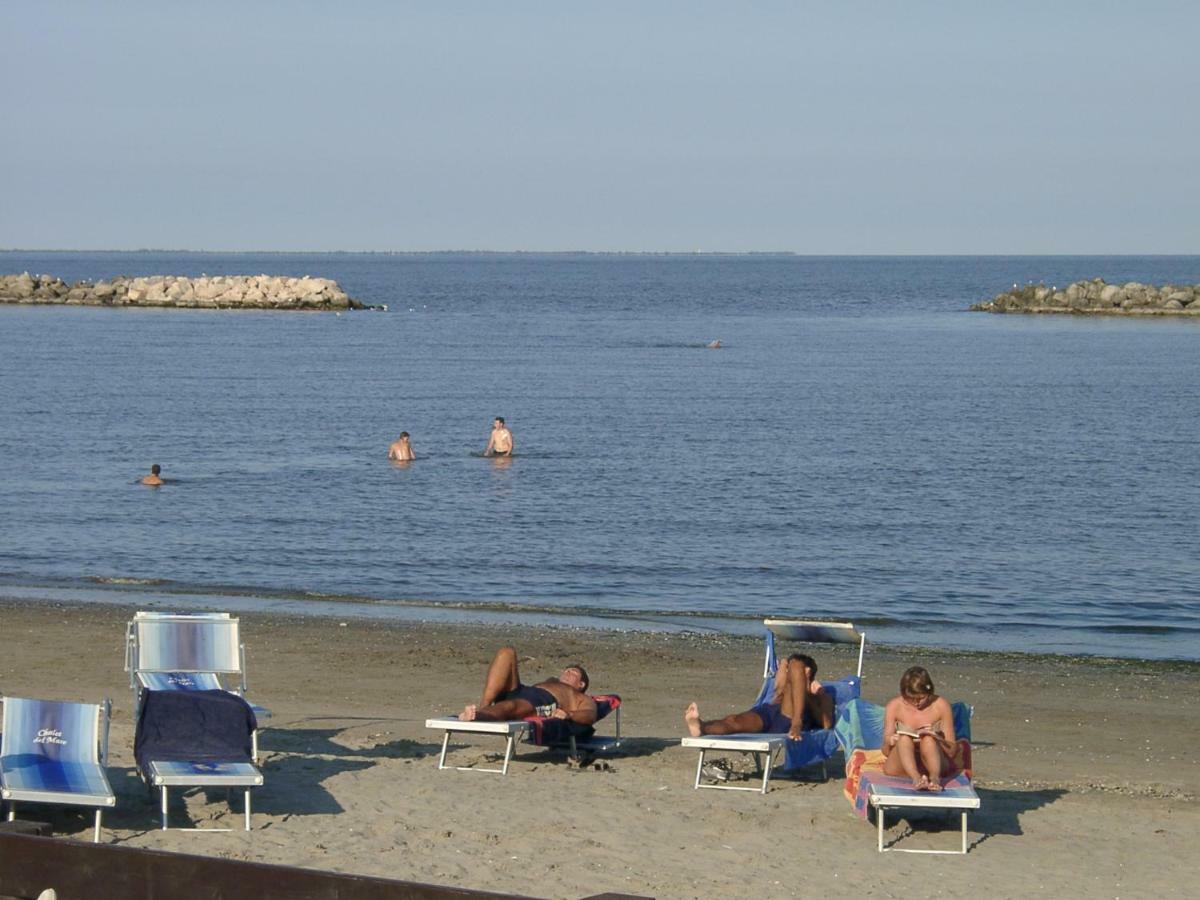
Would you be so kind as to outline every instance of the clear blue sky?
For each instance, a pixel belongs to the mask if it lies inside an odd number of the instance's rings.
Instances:
[[[1200,4],[1088,2],[603,3],[165,2],[25,2],[0,4],[3,137],[0,141],[0,247],[43,248],[645,250],[785,250],[806,253],[1200,253]]]

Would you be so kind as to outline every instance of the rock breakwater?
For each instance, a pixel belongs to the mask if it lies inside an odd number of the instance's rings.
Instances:
[[[369,308],[348,296],[334,280],[322,278],[267,276],[204,276],[195,278],[169,276],[119,277],[97,282],[80,281],[70,285],[51,275],[31,275],[27,273],[0,276],[0,303],[130,307],[163,307],[241,309],[334,310]]]
[[[1061,290],[1041,284],[1031,284],[1004,292],[989,300],[972,305],[970,310],[998,313],[1059,313],[1144,316],[1185,315],[1200,316],[1200,285],[1164,285],[1160,287],[1131,282],[1122,285],[1108,284],[1100,277],[1087,281],[1076,282]]]

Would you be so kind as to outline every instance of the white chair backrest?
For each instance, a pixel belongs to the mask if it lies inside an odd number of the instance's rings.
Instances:
[[[240,675],[242,671],[242,657],[238,619],[225,614],[152,614],[138,613],[130,624],[128,663],[132,672],[202,672]]]
[[[765,619],[764,624],[772,636],[782,639],[813,643],[841,643],[857,645],[859,649],[856,673],[861,679],[865,646],[865,632],[860,632],[853,623],[844,623],[802,620]],[[774,654],[774,646],[772,640],[767,650],[768,656],[768,665]],[[768,673],[765,668],[764,677],[774,672]]]
[[[65,763],[99,763],[102,757],[101,723],[102,705],[6,697],[3,701],[3,732],[0,736],[0,756],[34,755]]]

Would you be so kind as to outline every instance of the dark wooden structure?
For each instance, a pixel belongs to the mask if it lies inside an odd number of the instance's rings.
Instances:
[[[447,900],[479,898],[514,898],[512,895],[294,867],[263,864],[107,844],[98,844],[18,833],[15,829],[0,829],[0,898],[36,898],[44,889],[53,888],[59,900],[89,900],[102,897],[111,900],[201,900],[364,900]],[[605,894],[611,899],[622,895]]]

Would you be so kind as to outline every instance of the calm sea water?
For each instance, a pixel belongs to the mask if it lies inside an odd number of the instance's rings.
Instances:
[[[0,595],[96,596],[170,602],[173,591],[261,605],[331,597],[444,604],[506,604],[547,616],[561,610],[744,630],[765,613],[852,619],[877,638],[937,645],[1200,659],[1199,480],[1193,475],[1200,436],[1200,322],[1007,317],[965,313],[967,305],[1029,278],[1061,285],[1078,278],[1200,283],[1200,258],[872,258],[386,255],[47,254],[0,252],[0,272],[45,271],[70,280],[126,274],[310,274],[336,278],[354,298],[389,305],[388,313],[324,314],[0,307]],[[480,458],[493,416],[507,417],[518,454],[505,462]],[[385,461],[386,446],[406,429],[420,459],[404,469]],[[132,484],[155,461],[173,483],[158,491]]]

